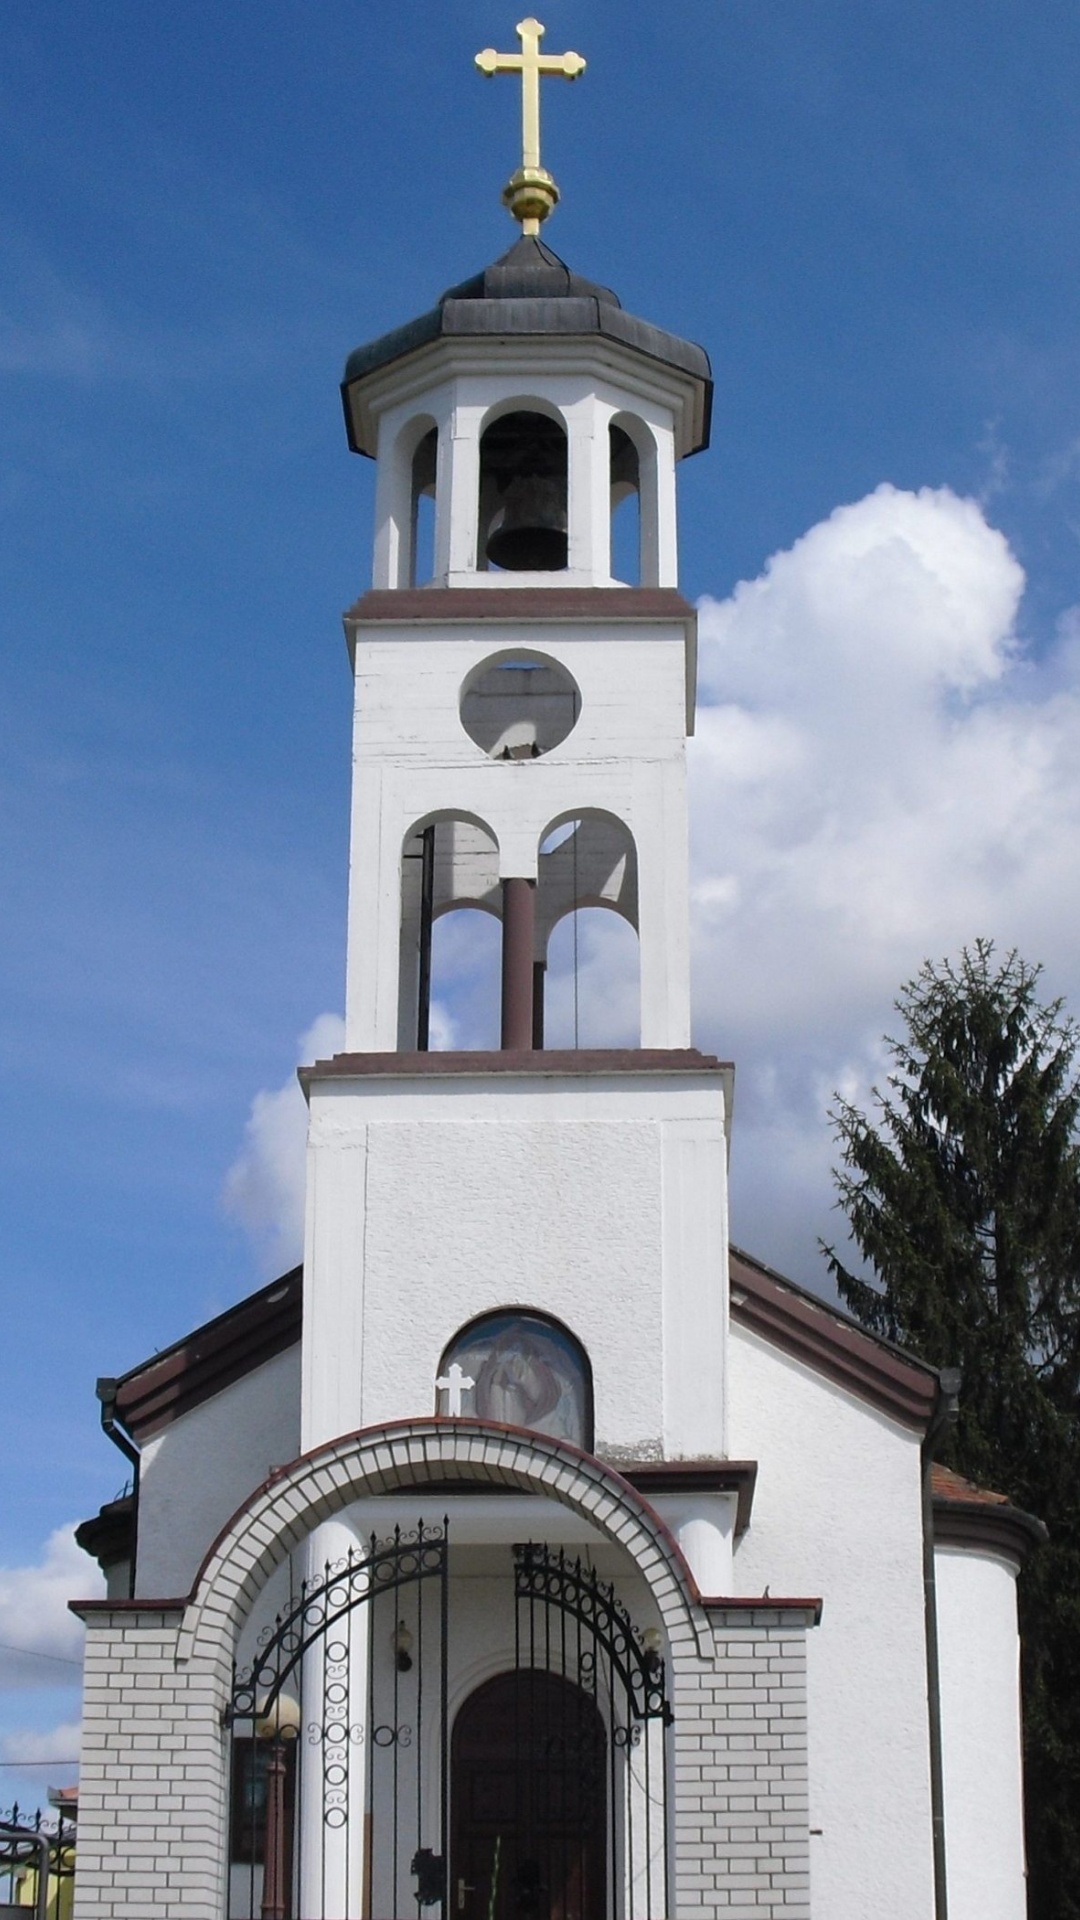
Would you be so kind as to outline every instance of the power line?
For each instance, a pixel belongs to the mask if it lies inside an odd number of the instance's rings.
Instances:
[[[0,1767],[21,1770],[32,1767],[73,1767],[79,1764],[77,1759],[56,1758],[47,1760],[29,1761],[0,1761]]]
[[[56,1656],[33,1649],[22,1647],[9,1643],[0,1642],[0,1651],[4,1651],[74,1667],[81,1669],[82,1662],[68,1657]]]

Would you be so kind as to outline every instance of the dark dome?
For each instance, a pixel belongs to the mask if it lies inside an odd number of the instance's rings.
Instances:
[[[547,299],[571,297],[592,298],[618,308],[622,305],[613,291],[576,274],[550,249],[537,238],[522,236],[511,249],[481,273],[447,290],[440,298],[439,307],[449,300]]]
[[[418,318],[354,350],[347,361],[342,391],[350,447],[370,455],[374,452],[367,429],[361,425],[364,384],[369,377],[443,338],[577,337],[602,336],[688,377],[698,389],[691,443],[685,451],[696,451],[708,442],[712,387],[710,363],[703,349],[626,312],[613,291],[577,275],[538,238],[525,236],[481,273],[445,291],[436,306]]]

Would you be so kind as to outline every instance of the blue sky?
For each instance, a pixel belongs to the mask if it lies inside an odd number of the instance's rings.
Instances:
[[[284,1114],[301,1035],[342,1003],[350,685],[338,614],[367,583],[372,471],[347,452],[336,385],[348,349],[419,311],[513,240],[497,194],[517,155],[517,89],[472,71],[481,45],[513,46],[516,12],[469,0],[247,0],[148,8],[143,0],[7,0],[0,26],[0,1079],[5,1366],[0,1641],[24,1644],[37,1593],[63,1584],[47,1537],[118,1490],[124,1462],[96,1432],[95,1376],[121,1371],[256,1286],[292,1231],[266,1122]],[[683,590],[704,597],[706,717],[694,764],[699,1040],[740,1064],[732,1200],[737,1238],[812,1283],[816,1232],[829,1229],[827,1097],[869,1085],[894,990],[922,959],[985,933],[1047,962],[1047,987],[1080,1003],[1072,834],[1080,817],[1078,704],[1080,15],[1062,1],[682,0],[670,7],[550,0],[548,46],[586,55],[585,79],[544,88],[544,149],[565,196],[546,237],[577,270],[613,285],[630,309],[708,346],[717,380],[713,449],[682,470]],[[72,1705],[19,1672],[0,1702],[0,1732],[70,1719]],[[54,1624],[38,1649],[68,1659],[78,1647]],[[468,983],[459,979],[448,1006],[467,1032]]]

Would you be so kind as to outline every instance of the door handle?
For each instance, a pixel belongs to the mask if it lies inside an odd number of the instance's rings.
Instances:
[[[466,1905],[466,1895],[476,1890],[474,1885],[466,1883],[464,1877],[459,1877],[457,1881],[457,1911],[460,1913],[464,1912]]]

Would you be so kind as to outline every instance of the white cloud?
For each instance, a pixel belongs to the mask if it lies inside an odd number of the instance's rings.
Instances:
[[[226,1211],[250,1233],[269,1271],[277,1273],[296,1265],[302,1257],[307,1107],[294,1071],[278,1087],[255,1093],[240,1152],[226,1176],[223,1195]],[[341,1051],[344,1044],[344,1023],[339,1015],[324,1012],[298,1040],[298,1064],[308,1064]]]
[[[59,1765],[78,1761],[80,1747],[81,1723],[76,1720],[64,1722],[51,1729],[43,1731],[29,1729],[15,1730],[0,1738],[0,1752],[6,1762],[24,1765],[39,1765],[45,1761]]]
[[[39,1562],[26,1566],[0,1567],[0,1688],[51,1688],[77,1683],[83,1643],[83,1625],[68,1611],[68,1600],[97,1593],[103,1584],[93,1564],[75,1543],[73,1525],[52,1532]]]
[[[865,1091],[882,1067],[881,1040],[897,989],[927,957],[939,957],[984,934],[1048,963],[1049,988],[1080,998],[1080,910],[1074,876],[1080,812],[1080,660],[1075,619],[1063,619],[1059,648],[1036,667],[1016,639],[1023,570],[976,504],[942,490],[912,494],[881,486],[871,497],[838,510],[724,602],[702,603],[702,708],[690,753],[698,1035],[738,1062],[732,1206],[736,1236],[802,1277],[815,1277],[814,1234],[843,1231],[831,1208],[831,1145],[825,1115],[835,1086]]]

